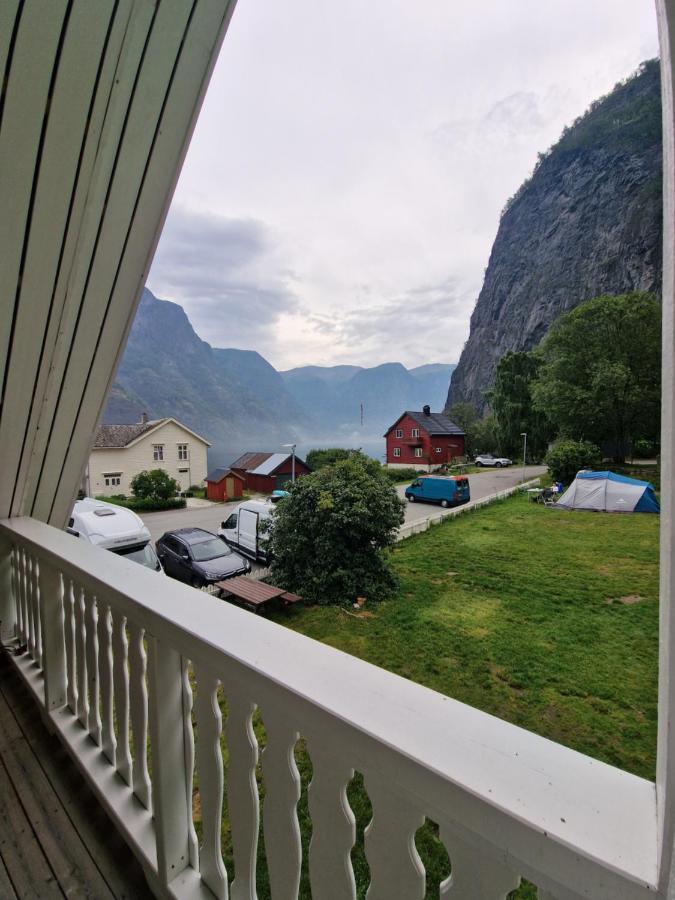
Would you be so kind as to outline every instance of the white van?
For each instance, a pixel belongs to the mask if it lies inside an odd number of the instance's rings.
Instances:
[[[273,501],[250,500],[238,505],[226,521],[222,522],[218,533],[228,545],[250,558],[264,563],[268,563],[268,557],[265,547],[265,532],[261,527],[263,522],[270,519],[275,510]]]
[[[67,530],[72,535],[91,544],[107,549],[156,571],[164,573],[152,544],[150,532],[136,513],[123,507],[90,498],[85,498],[75,502]]]

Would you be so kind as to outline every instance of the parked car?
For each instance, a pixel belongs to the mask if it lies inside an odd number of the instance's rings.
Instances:
[[[106,549],[158,572],[162,573],[162,568],[150,541],[151,537],[150,532],[136,513],[131,510],[109,503],[86,497],[75,502],[66,530],[70,534],[89,543]]]
[[[229,545],[242,554],[255,560],[265,563],[269,561],[266,549],[266,533],[263,525],[273,514],[275,509],[273,500],[264,501],[253,500],[240,503],[227,519],[221,523],[221,527],[218,531],[219,536]]]
[[[496,457],[491,454],[483,454],[475,458],[474,462],[477,467],[486,466],[491,466],[499,468],[512,465],[512,460],[504,457]]]
[[[405,497],[410,502],[420,501],[424,502],[437,503],[444,507],[458,505],[470,501],[470,491],[468,478],[464,476],[439,476],[431,475],[418,478],[405,489]]]
[[[166,573],[172,577],[190,584],[194,587],[200,588],[228,578],[249,573],[251,569],[250,563],[238,554],[233,552],[219,536],[200,528],[183,528],[165,533],[156,543],[157,553]]]

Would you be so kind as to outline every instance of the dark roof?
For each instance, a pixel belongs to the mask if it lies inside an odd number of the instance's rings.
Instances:
[[[242,455],[232,463],[230,464],[230,468],[235,469],[241,469],[245,471],[250,471],[256,468],[272,456],[273,454],[269,452],[247,452]]]
[[[243,480],[242,476],[230,468],[216,468],[209,473],[206,479],[208,482],[217,483],[221,481],[225,476],[230,475],[239,479]]]
[[[463,430],[442,413],[431,413],[427,415],[422,411],[414,411],[406,410],[387,431],[387,434],[397,425],[404,416],[409,416],[424,430],[431,435],[465,435]]]
[[[100,425],[97,430],[94,441],[93,448],[123,448],[146,432],[157,426],[164,419],[159,419],[143,423],[111,425]]]

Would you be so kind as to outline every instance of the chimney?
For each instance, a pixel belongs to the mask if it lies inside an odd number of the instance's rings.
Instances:
[[[146,412],[143,412],[141,418],[141,424],[146,425],[148,422],[148,416]]]
[[[424,405],[423,408],[423,413],[426,417],[431,415],[431,410],[429,405]]]

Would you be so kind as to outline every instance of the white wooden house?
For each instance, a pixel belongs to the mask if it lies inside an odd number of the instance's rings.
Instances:
[[[657,0],[663,80],[664,212],[661,606],[658,756],[656,782],[641,779],[502,721],[69,536],[63,529],[90,452],[102,406],[129,329],[184,153],[234,3],[223,0],[4,0],[0,5],[0,293],[0,385],[0,624],[3,664],[20,683],[141,865],[154,896],[180,898],[255,898],[260,806],[256,777],[260,753],[251,721],[257,709],[265,725],[263,832],[271,896],[293,900],[298,896],[303,854],[296,810],[301,788],[292,750],[302,734],[314,767],[307,801],[313,829],[306,868],[315,900],[353,900],[356,890],[350,855],[356,829],[346,790],[355,770],[363,775],[374,813],[364,838],[370,876],[367,900],[417,900],[425,896],[425,871],[413,839],[425,816],[437,822],[453,868],[439,895],[450,900],[503,900],[523,876],[538,885],[539,900],[665,900],[674,896],[673,856],[675,816],[675,663],[673,479],[675,332],[675,123],[673,111],[674,0]],[[89,889],[85,871],[56,865],[69,845],[57,835],[78,817],[81,788],[66,785],[68,814],[37,794],[22,807],[12,798],[23,768],[8,761],[12,743],[4,721],[0,725],[2,819],[0,835],[0,895],[11,896],[87,896],[120,896]],[[220,851],[224,790],[235,864],[227,871]],[[224,781],[219,690],[227,696],[228,777]],[[201,839],[194,829],[192,795],[196,769],[201,797]],[[0,715],[21,704],[4,676]],[[37,841],[43,852],[44,882],[30,893],[39,862],[29,850]]]
[[[131,479],[142,470],[163,469],[177,481],[180,490],[185,491],[192,485],[201,485],[207,474],[207,450],[210,445],[208,441],[173,418],[149,420],[144,416],[140,423],[112,425],[100,425],[97,429],[85,477],[85,493],[90,496],[131,495]]]

